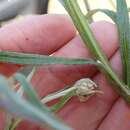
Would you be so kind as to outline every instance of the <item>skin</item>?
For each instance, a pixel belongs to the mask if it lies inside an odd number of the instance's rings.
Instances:
[[[60,89],[67,85],[71,84],[75,81],[81,78],[88,77],[93,79],[99,86],[102,91],[104,91],[104,95],[98,95],[94,96],[84,103],[80,103],[77,98],[73,98],[58,114],[65,122],[76,130],[126,130],[130,129],[130,111],[129,107],[122,98],[118,96],[112,88],[108,80],[93,66],[88,65],[76,66],[68,66],[58,65],[52,66],[44,66],[40,68],[33,78],[32,83],[35,88],[41,97],[45,96],[49,93]],[[81,39],[76,33],[75,29],[71,21],[68,17],[61,15],[47,15],[43,16],[35,16],[27,18],[21,21],[15,22],[5,26],[0,29],[0,50],[8,50],[29,53],[33,53],[49,55],[49,54],[54,53],[55,56],[60,57],[77,57],[84,58],[91,57],[90,53],[85,47]],[[118,48],[118,38],[116,26],[114,24],[103,21],[92,23],[91,28],[97,40],[109,59],[113,68],[121,78],[122,67],[121,66],[120,56]],[[0,67],[0,72],[6,76],[10,76],[21,67],[17,65],[1,64]],[[44,130],[37,126],[32,123],[24,121],[18,126],[17,130]],[[0,129],[3,129],[4,120],[2,115],[1,120]],[[10,67],[10,69],[7,68]]]

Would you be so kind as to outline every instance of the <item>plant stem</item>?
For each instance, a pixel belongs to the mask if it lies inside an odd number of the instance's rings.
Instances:
[[[88,13],[91,9],[90,8],[90,4],[89,6],[88,0],[84,0],[85,6]],[[91,17],[90,16],[89,23],[92,23],[93,22],[93,18]]]
[[[15,130],[18,125],[22,120],[23,119],[17,119],[13,121],[12,122],[10,126],[9,130]]]
[[[64,96],[68,93],[77,89],[75,87],[71,87],[69,88],[68,88],[62,91],[58,92],[56,92],[45,97],[40,101],[45,104],[53,100]]]
[[[89,24],[87,20],[85,18],[79,7],[79,6],[76,0],[62,0],[63,5],[64,5],[71,17],[74,23],[77,28],[77,29],[85,44],[90,50],[91,52],[95,57],[98,60],[103,64],[103,68],[105,72],[113,82],[117,84],[112,86],[114,87],[114,88],[129,104],[130,102],[130,91],[126,85],[120,80],[116,74],[112,69],[109,64],[108,60],[103,52],[99,46],[99,45],[96,40],[89,26]]]

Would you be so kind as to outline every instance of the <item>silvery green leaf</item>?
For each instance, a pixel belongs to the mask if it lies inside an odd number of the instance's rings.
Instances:
[[[5,77],[1,76],[0,77],[0,108],[7,112],[8,112],[16,116],[20,117],[24,119],[27,119],[39,124],[40,125],[45,128],[45,127],[50,129],[57,130],[73,130],[67,126],[60,120],[55,117],[54,114],[50,113],[49,110],[47,112],[47,108],[44,104],[44,111],[40,109],[34,105],[30,103],[21,97],[13,91],[12,90],[7,82],[7,79]]]

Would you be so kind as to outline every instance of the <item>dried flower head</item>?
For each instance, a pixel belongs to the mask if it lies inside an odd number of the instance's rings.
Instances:
[[[80,101],[83,102],[87,100],[88,100],[89,97],[96,94],[97,93],[103,93],[100,89],[99,91],[99,87],[96,85],[97,84],[88,78],[84,78],[79,80],[74,84],[73,88],[74,86],[76,89],[76,93],[79,98]]]

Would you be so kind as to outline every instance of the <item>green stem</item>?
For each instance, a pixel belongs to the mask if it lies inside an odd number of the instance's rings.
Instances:
[[[91,52],[95,57],[98,60],[102,63],[105,71],[111,80],[115,82],[117,84],[112,86],[116,89],[117,92],[129,103],[130,103],[130,91],[126,85],[120,80],[116,74],[112,69],[109,64],[108,59],[107,60],[106,56],[101,49],[94,36],[89,26],[89,24],[87,20],[85,18],[79,7],[77,2],[75,1],[77,0],[62,0],[63,5],[64,5],[71,17],[74,23],[77,28],[77,29],[85,44],[90,50]]]
[[[91,11],[90,6],[88,2],[88,0],[84,0],[85,5],[87,12]],[[91,17],[90,16],[89,23],[92,23],[93,22],[93,18]]]
[[[12,119],[9,126],[5,129],[8,130],[15,130],[18,125],[22,120],[20,119]]]

